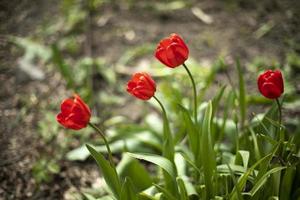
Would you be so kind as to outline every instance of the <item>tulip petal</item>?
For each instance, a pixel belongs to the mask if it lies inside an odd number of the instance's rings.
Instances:
[[[79,105],[85,112],[85,115],[91,115],[91,112],[89,108],[80,97],[80,96],[75,94],[74,97],[75,97],[74,99],[74,103]]]
[[[266,83],[264,83],[261,90],[262,90],[262,94],[266,97],[272,99],[278,98],[281,94],[280,88],[277,87],[274,83],[268,82]]]
[[[171,63],[169,62],[167,56],[166,51],[165,49],[161,49],[157,51],[156,50],[155,57],[164,64],[169,67],[173,67]]]
[[[72,109],[74,103],[73,99],[67,98],[69,99],[65,99],[61,104],[61,112],[64,113],[70,113]]]

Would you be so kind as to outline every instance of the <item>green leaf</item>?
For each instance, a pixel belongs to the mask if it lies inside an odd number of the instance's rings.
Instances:
[[[104,178],[107,184],[113,193],[116,198],[118,199],[121,192],[121,183],[115,168],[107,161],[103,155],[99,153],[91,146],[87,144],[86,146],[89,151],[93,157],[96,161],[98,165],[102,172]]]
[[[246,173],[247,169],[246,170],[243,166],[231,164],[221,164],[223,165],[218,165],[217,168],[218,172],[221,173],[230,173],[229,166],[230,168],[235,175],[244,175],[242,174]],[[258,171],[256,170],[253,171],[253,176],[251,175],[249,176],[249,180],[250,179],[254,180],[254,177],[257,175]]]
[[[204,117],[202,126],[202,130],[200,152],[203,167],[204,179],[206,190],[206,194],[209,199],[214,197],[214,191],[213,180],[214,174],[216,171],[216,164],[215,153],[213,147],[214,146],[212,142],[211,133],[212,109],[213,111],[212,103],[210,100],[206,109]]]
[[[201,171],[200,170],[193,161],[189,158],[187,154],[183,152],[180,152],[180,153],[185,160],[189,165],[195,169],[195,171],[197,171],[200,175]]]
[[[245,186],[249,176],[253,173],[254,169],[263,162],[270,159],[272,156],[272,154],[270,154],[257,161],[252,167],[248,169],[246,173],[244,173],[242,177],[239,179],[238,183],[237,183],[229,196],[229,198],[230,200],[234,200],[238,198],[237,197],[236,195],[238,195],[244,187]]]
[[[169,121],[167,117],[167,114],[161,102],[155,97],[154,97],[161,107],[163,112],[163,156],[168,159],[167,160],[171,162],[172,166],[175,166],[174,161],[175,152],[174,145],[173,137],[169,126]],[[178,190],[177,183],[175,179],[175,178],[177,175],[176,168],[174,167],[175,176],[171,176],[167,174],[166,174],[165,170],[163,173],[166,187],[170,191],[177,196],[178,194]]]
[[[233,181],[234,185],[237,186],[237,199],[239,200],[243,200],[243,197],[241,193],[240,189],[237,184],[236,177],[235,177],[233,172],[230,166],[231,165],[227,165],[228,168]]]
[[[115,200],[115,198],[114,197],[110,195],[105,195],[107,196],[104,196],[96,199],[99,200]]]
[[[61,53],[58,48],[54,43],[52,46],[52,59],[54,64],[56,65],[60,72],[67,82],[67,86],[70,88],[74,88],[75,84],[74,77],[71,69],[70,66],[67,65],[63,59]]]
[[[182,113],[183,117],[184,124],[185,124],[188,137],[189,144],[191,149],[193,153],[195,158],[197,157],[198,153],[199,149],[198,151],[199,145],[198,146],[199,138],[198,140],[199,134],[196,127],[193,122],[190,115],[188,110],[182,106],[180,105],[178,105],[178,106]]]
[[[235,164],[236,162],[236,164],[240,164],[240,161],[242,161],[242,163],[245,169],[247,169],[250,155],[248,151],[246,151],[240,150],[236,156]]]
[[[258,143],[256,134],[254,132],[252,128],[250,127],[249,129],[251,134],[252,140],[253,138],[254,151],[256,160],[258,160],[262,157],[261,156]]]
[[[264,114],[262,119],[261,120],[256,117],[255,117],[258,122],[258,124],[257,125],[253,127],[254,132],[257,133],[271,136],[275,129],[267,118],[272,119],[276,119],[277,117],[277,107],[276,103],[273,103],[272,107]],[[268,150],[267,148],[266,150]]]
[[[258,190],[262,187],[271,174],[275,173],[282,170],[286,168],[287,167],[276,167],[270,170],[266,173],[257,181],[253,187],[250,192],[251,196],[254,196]]]
[[[139,193],[138,196],[139,200],[158,200],[158,199],[154,197],[144,193]]]
[[[159,191],[163,193],[166,198],[166,199],[171,200],[177,200],[177,198],[172,195],[173,194],[169,192],[169,191],[162,187],[156,184],[153,184]]]
[[[163,149],[163,155],[172,162],[174,161],[175,150],[174,149],[174,144],[173,139],[169,125],[169,121],[165,112],[163,112],[163,136],[164,134],[163,142],[164,140]]]
[[[259,171],[255,180],[254,184],[264,176],[264,174],[266,174],[269,167],[271,161],[273,157],[277,151],[280,145],[280,143],[275,146],[274,146],[272,151],[269,157],[263,161],[261,162],[260,166]]]
[[[223,139],[225,133],[226,125],[228,117],[228,113],[231,112],[232,106],[233,108],[235,98],[235,94],[234,91],[230,91],[229,94],[228,93],[225,103],[226,101],[226,107],[225,105],[223,112],[224,110],[222,121],[221,129],[219,135],[219,139],[217,139],[221,142]]]
[[[121,178],[126,179],[126,177],[130,177],[130,180],[134,185],[137,191],[140,192],[151,186],[153,181],[152,180],[149,174],[143,165],[141,164],[135,159],[131,157],[125,153],[126,154],[122,154],[122,159],[120,163],[119,163],[117,167],[117,171],[118,173]]]
[[[238,71],[239,85],[239,101],[241,124],[243,128],[244,123],[245,125],[246,116],[247,110],[246,112],[247,107],[246,102],[245,83],[243,75],[244,73],[241,68],[240,62],[238,58],[236,61],[237,71]]]
[[[166,183],[166,188],[173,194],[177,196],[178,194],[178,189],[176,179],[175,179],[177,175],[175,164],[171,162],[171,161],[164,157],[152,154],[140,153],[139,154],[133,153],[125,153],[132,157],[150,162],[157,165],[157,166],[161,167],[164,171],[163,170],[164,175],[164,179]]]
[[[86,193],[83,193],[84,198],[87,200],[99,200],[97,199],[90,194]]]
[[[289,166],[285,171],[285,172],[282,179],[280,191],[280,199],[283,200],[289,200],[291,198],[291,194],[293,182],[295,178],[296,168],[295,166]]]
[[[216,113],[219,106],[220,101],[223,95],[226,88],[226,85],[223,85],[218,91],[217,95],[213,98],[212,102],[213,108],[213,115],[212,113],[213,117]]]
[[[147,161],[148,162],[150,162],[160,167],[172,177],[176,178],[176,171],[175,167],[172,162],[165,158],[161,156],[152,154],[140,153],[139,154],[135,153],[125,153],[128,155],[134,158]]]
[[[121,196],[120,200],[138,200],[137,196],[136,195],[136,191],[134,190],[134,186],[129,177],[126,177],[121,190]]]
[[[187,200],[189,199],[188,196],[187,190],[186,190],[184,182],[181,178],[179,178],[178,176],[177,181],[180,191],[180,196],[181,200]]]

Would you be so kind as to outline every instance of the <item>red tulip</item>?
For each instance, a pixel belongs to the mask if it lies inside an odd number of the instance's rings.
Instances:
[[[282,74],[279,70],[271,71],[273,70],[267,70],[259,76],[257,80],[258,88],[261,94],[267,98],[272,99],[276,99],[281,96],[281,95],[284,91],[284,86]]]
[[[162,40],[161,40],[156,49],[155,53],[155,57],[163,63],[169,67],[174,68],[178,66],[183,64],[187,59],[189,54],[189,50],[187,46],[183,40],[178,34],[174,33],[169,36],[169,37]]]
[[[154,94],[156,90],[156,85],[154,81],[149,74],[145,73],[136,73],[132,76],[131,80],[128,81],[127,86],[127,91],[134,96],[138,98],[143,100],[147,100],[154,96]]]
[[[83,128],[86,127],[89,122],[91,115],[90,109],[89,108],[78,95],[75,94],[73,99],[71,98],[65,99],[61,104],[61,113],[58,114],[56,118],[58,122],[64,126],[65,127],[71,129],[78,130]]]

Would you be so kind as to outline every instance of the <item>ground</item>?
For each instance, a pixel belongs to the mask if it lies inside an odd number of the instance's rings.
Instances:
[[[117,63],[122,54],[129,49],[148,43],[155,44],[162,38],[174,32],[181,34],[188,44],[192,57],[202,65],[209,66],[220,57],[224,57],[227,63],[232,63],[235,57],[239,57],[244,65],[251,63],[256,59],[263,58],[271,63],[277,62],[285,65],[287,52],[300,50],[296,44],[300,41],[299,32],[299,20],[297,20],[299,2],[293,1],[263,1],[259,3],[244,1],[208,1],[192,1],[187,5],[179,4],[178,10],[175,4],[170,4],[167,10],[163,4],[144,1],[122,1],[116,4],[106,3],[92,12],[83,24],[88,26],[86,30],[79,34],[81,50],[72,57],[85,55],[96,57],[105,57],[109,63]],[[66,85],[57,71],[39,66],[45,73],[45,78],[38,80],[33,80],[19,72],[18,61],[22,53],[10,42],[9,37],[14,36],[40,38],[39,31],[44,23],[58,18],[63,14],[57,1],[23,1],[11,0],[0,2],[0,47],[0,82],[1,87],[0,100],[0,199],[74,199],[73,193],[86,191],[82,188],[88,188],[99,181],[99,173],[93,161],[77,162],[68,161],[63,157],[58,159],[60,173],[54,175],[50,181],[38,184],[32,173],[34,163],[45,154],[49,155],[53,154],[58,142],[64,138],[56,138],[45,143],[40,141],[40,137],[37,133],[39,119],[43,118],[42,110],[53,100],[58,101],[72,93],[66,89]],[[137,59],[133,64],[140,65],[153,61],[152,54]],[[65,33],[56,33],[52,36],[47,36],[48,41],[44,41],[45,46]],[[128,74],[116,67],[120,79],[128,78]],[[224,74],[217,78],[221,82],[224,78]],[[79,142],[75,143],[69,147],[79,146]],[[253,83],[248,88],[256,87]]]

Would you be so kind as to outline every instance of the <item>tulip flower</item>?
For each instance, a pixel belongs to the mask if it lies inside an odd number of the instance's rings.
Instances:
[[[65,127],[71,129],[78,130],[86,127],[90,121],[91,113],[89,108],[79,96],[75,94],[73,98],[68,98],[64,100],[61,104],[61,112],[56,116],[57,121]]]
[[[148,100],[152,97],[154,96],[156,89],[156,85],[154,81],[149,74],[145,73],[136,73],[132,76],[131,80],[128,81],[127,86],[127,91],[134,96],[140,99],[144,100]]]
[[[284,86],[282,74],[279,70],[271,71],[273,70],[267,70],[259,76],[257,80],[258,88],[261,94],[267,98],[271,99],[275,99],[279,98],[284,91]]]
[[[258,88],[261,94],[267,98],[271,99],[275,99],[278,107],[278,115],[279,113],[278,120],[280,126],[279,129],[279,137],[280,141],[284,141],[284,133],[281,129],[282,113],[281,108],[282,110],[281,105],[278,99],[283,93],[284,91],[284,84],[282,74],[279,70],[271,71],[273,70],[267,70],[259,76],[257,80]]]
[[[161,62],[167,66],[173,68],[178,67],[178,66],[183,64],[188,58],[189,52],[189,50],[187,46],[183,40],[178,34],[174,33],[168,37],[160,41],[156,49],[155,53],[155,57]]]

